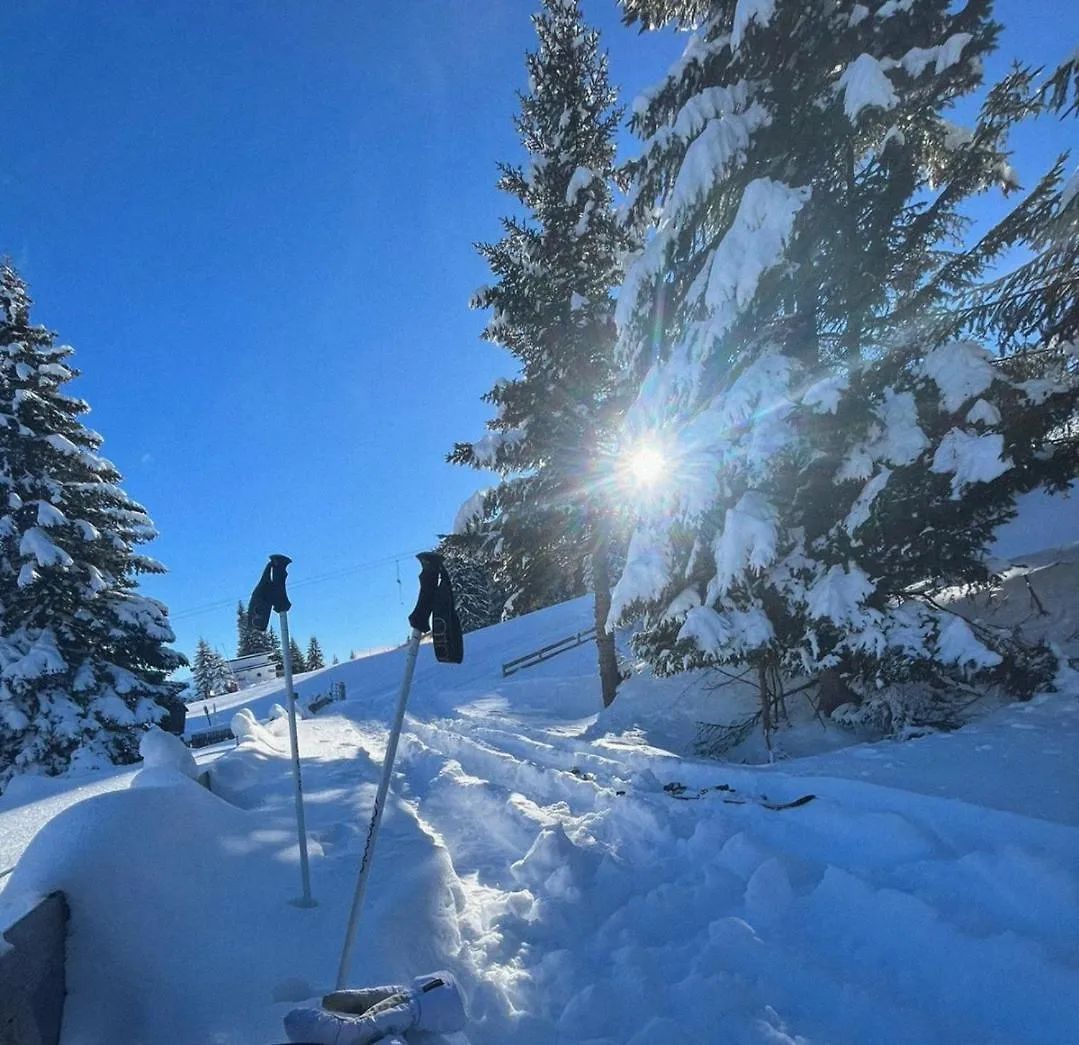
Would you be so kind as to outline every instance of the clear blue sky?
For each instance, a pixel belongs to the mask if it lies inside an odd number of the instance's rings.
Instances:
[[[510,121],[525,80],[523,53],[534,46],[528,0],[398,0],[390,5],[344,0],[203,3],[175,0],[26,0],[0,8],[0,98],[5,144],[0,162],[0,245],[30,283],[37,318],[74,346],[83,375],[71,389],[91,402],[91,418],[131,495],[147,506],[162,535],[148,550],[171,569],[142,586],[171,607],[180,649],[190,654],[199,635],[233,654],[235,601],[248,596],[270,551],[291,555],[292,630],[303,642],[315,632],[329,654],[398,642],[406,635],[417,570],[408,553],[431,546],[484,476],[443,463],[454,440],[479,437],[490,410],[479,399],[497,377],[512,373],[508,354],[478,339],[485,317],[467,309],[468,298],[490,276],[471,244],[496,238],[509,202],[494,188],[496,163],[522,156]],[[1054,64],[1079,44],[1079,7],[1065,0],[1000,0],[996,11],[1007,27],[993,76],[1014,56]],[[614,0],[585,0],[585,14],[601,30],[626,101],[662,75],[681,43],[621,28]],[[1076,135],[1076,121],[1023,135],[1015,165],[1028,182]],[[394,559],[400,556],[400,602]]]

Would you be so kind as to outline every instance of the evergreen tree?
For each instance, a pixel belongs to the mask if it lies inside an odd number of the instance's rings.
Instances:
[[[295,638],[290,637],[289,647],[293,673],[296,674],[304,673],[309,670],[305,657]]]
[[[317,638],[312,636],[309,641],[305,658],[308,672],[325,667],[325,663],[323,651]]]
[[[593,576],[604,703],[612,701],[618,677],[613,638],[605,629],[609,600],[610,478],[621,404],[612,351],[614,339],[612,290],[618,279],[617,259],[626,239],[611,207],[615,132],[620,116],[597,34],[584,24],[577,0],[546,0],[533,20],[540,44],[527,58],[530,89],[514,122],[529,159],[528,167],[501,165],[498,186],[524,208],[528,217],[503,219],[504,238],[478,248],[498,281],[475,294],[473,307],[494,310],[483,336],[511,352],[521,366],[518,377],[498,383],[484,398],[498,409],[486,436],[477,443],[458,443],[449,459],[498,472],[501,482],[485,497],[477,527],[496,536],[505,576],[513,583],[506,613],[522,613],[582,593]]]
[[[258,633],[250,626],[247,609],[241,599],[237,605],[237,657],[244,657],[260,651],[258,645]]]
[[[1058,171],[1052,172],[978,250],[958,251],[968,197],[992,187],[1017,188],[1005,149],[1009,129],[1039,104],[1017,73],[990,93],[973,128],[957,128],[943,113],[980,85],[982,61],[997,39],[989,0],[972,0],[956,10],[947,0],[895,0],[875,5],[624,0],[628,18],[654,27],[682,19],[698,32],[664,82],[636,105],[631,123],[646,145],[631,167],[629,220],[648,242],[629,266],[618,304],[619,349],[642,386],[629,423],[663,443],[670,460],[671,488],[640,521],[615,598],[615,615],[644,615],[640,647],[661,672],[708,664],[747,664],[758,672],[765,728],[772,724],[784,674],[834,672],[869,694],[892,682],[1013,672],[1026,655],[1012,641],[948,614],[937,597],[944,587],[987,581],[986,548],[996,528],[1014,514],[1015,496],[1039,485],[1060,489],[1076,472],[1076,442],[1049,438],[1075,417],[1075,375],[1028,352],[1016,357],[988,308],[980,313],[988,347],[968,340],[975,314],[958,308],[956,293],[971,292],[1006,237],[1021,238],[1039,227],[1030,210],[1063,211]],[[1028,684],[1045,680],[1043,659]]]
[[[121,475],[99,452],[101,437],[80,423],[88,404],[63,393],[63,387],[78,374],[67,362],[73,350],[56,344],[55,334],[30,322],[30,301],[25,284],[10,266],[0,267],[0,755],[0,786],[19,770],[61,773],[74,759],[123,762],[136,758],[140,732],[176,707],[182,685],[166,681],[169,674],[187,661],[168,646],[174,639],[164,605],[137,592],[137,576],[165,572],[159,563],[135,550],[156,536],[150,518],[120,487]]]
[[[201,637],[197,644],[196,653],[192,667],[193,681],[197,699],[202,700],[226,691],[231,678],[227,663],[223,657]]]
[[[331,662],[334,667],[339,664],[340,660],[337,654],[335,653],[332,658]]]

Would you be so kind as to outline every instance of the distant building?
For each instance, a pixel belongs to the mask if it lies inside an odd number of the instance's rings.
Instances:
[[[242,689],[277,677],[277,670],[269,652],[262,652],[234,659],[227,662],[230,672],[238,687]]]

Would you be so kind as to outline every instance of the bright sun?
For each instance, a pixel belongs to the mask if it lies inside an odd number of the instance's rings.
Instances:
[[[654,446],[642,446],[635,449],[629,456],[627,462],[629,471],[635,482],[642,486],[651,486],[658,482],[663,475],[666,465],[665,457]]]

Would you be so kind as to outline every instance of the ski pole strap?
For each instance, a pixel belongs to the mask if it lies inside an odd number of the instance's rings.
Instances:
[[[421,564],[421,572],[419,577],[420,589],[415,607],[408,619],[411,627],[424,634],[431,630],[431,616],[435,597],[438,587],[442,563],[441,557],[434,552],[418,553],[417,558]]]
[[[251,596],[248,609],[248,618],[250,625],[260,632],[268,629],[271,610],[279,613],[288,611],[291,607],[285,587],[288,566],[292,560],[284,555],[271,555],[262,575]]]

